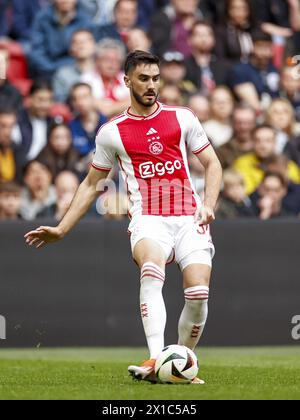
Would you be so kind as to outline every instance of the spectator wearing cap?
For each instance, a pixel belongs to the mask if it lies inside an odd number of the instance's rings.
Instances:
[[[22,169],[25,163],[25,153],[21,145],[16,145],[13,141],[12,134],[17,121],[17,116],[15,111],[8,107],[6,108],[0,109],[0,182],[10,182],[16,180],[21,180],[22,173]]]
[[[71,64],[60,68],[55,74],[53,78],[53,85],[56,101],[62,103],[67,102],[72,86],[80,81],[83,75],[91,73],[95,70],[95,64],[96,42],[93,33],[87,29],[78,29],[73,33],[71,42],[70,55],[75,61]]]
[[[24,170],[24,188],[22,189],[20,214],[23,219],[30,221],[35,220],[39,212],[52,205],[56,202],[56,192],[55,188],[52,184],[52,176],[51,169],[46,164],[35,160],[28,163]]]
[[[171,0],[169,4],[159,11],[152,17],[149,29],[150,38],[153,40],[153,49],[155,53],[162,57],[165,52],[170,51],[180,51],[187,58],[191,52],[191,48],[188,40],[190,32],[196,20],[202,18],[202,14],[198,7],[198,0]]]
[[[29,56],[30,62],[35,75],[45,77],[52,77],[55,72],[61,67],[72,63],[72,59],[69,55],[71,40],[73,34],[77,29],[88,28],[91,26],[89,17],[84,12],[78,4],[77,0],[54,0],[54,4],[41,11],[36,16],[33,25],[31,38],[32,46],[32,50]]]
[[[235,160],[244,155],[253,151],[253,146],[254,146],[252,134],[256,126],[256,114],[254,110],[250,107],[246,105],[239,105],[234,109],[232,118],[233,130],[233,136],[231,140],[216,150],[219,159],[223,169],[227,169],[231,167]]]
[[[114,7],[114,22],[103,26],[96,27],[95,31],[95,35],[96,41],[98,41],[109,38],[114,39],[127,44],[128,38],[128,32],[136,26],[138,21],[138,0],[118,0]]]
[[[186,61],[187,73],[186,78],[192,82],[203,95],[208,95],[219,85],[228,85],[228,73],[230,66],[227,61],[217,59],[214,53],[215,44],[216,42],[213,27],[207,22],[201,21],[197,21],[192,28],[189,38],[192,52],[190,57]]]
[[[53,118],[51,116],[51,108],[53,104],[53,91],[50,83],[44,80],[36,80],[33,84],[26,102],[26,107],[18,114],[18,126],[14,133],[14,140],[17,144],[21,144],[26,154],[26,161],[34,160],[41,151],[47,145],[47,138],[50,127],[53,122]]]
[[[177,85],[181,92],[181,93],[186,101],[189,96],[196,93],[197,89],[195,85],[190,81],[186,77],[187,72],[185,64],[185,59],[183,55],[179,52],[173,51],[165,52],[162,59],[161,68],[161,75],[163,84],[173,84]]]
[[[239,100],[244,101],[255,109],[259,114],[264,109],[268,107],[272,99],[279,96],[279,84],[280,80],[278,72],[272,63],[272,40],[271,36],[258,30],[254,32],[252,39],[254,47],[249,62],[237,64],[233,67],[230,78],[232,87]]]
[[[21,187],[17,184],[13,182],[4,182],[0,184],[0,221],[11,220],[16,220],[21,219],[20,211],[21,199]]]
[[[111,117],[117,115],[129,106],[129,92],[125,85],[124,80],[123,64],[125,59],[125,48],[121,42],[111,39],[104,39],[98,43],[96,53],[96,67],[94,72],[89,74],[83,75],[81,81],[90,85],[92,89],[93,94],[98,111],[107,117]]]

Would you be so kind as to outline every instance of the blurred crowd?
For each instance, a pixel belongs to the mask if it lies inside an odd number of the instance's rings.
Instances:
[[[300,0],[47,0],[0,0],[0,220],[32,220],[49,217],[60,220],[68,208],[78,186],[89,170],[95,145],[95,136],[100,126],[129,106],[129,93],[123,82],[123,64],[127,53],[137,49],[152,52],[160,56],[162,81],[160,100],[168,105],[182,105],[190,107],[198,117],[215,149],[224,169],[223,189],[218,206],[218,219],[227,219],[253,217],[265,220],[282,217],[300,217]],[[112,197],[100,198],[86,217],[105,217],[117,219],[126,217],[127,199],[125,188],[119,180],[117,169],[109,176],[117,181],[118,187]],[[203,169],[192,153],[189,158],[192,178],[199,194],[203,194],[204,186]]]

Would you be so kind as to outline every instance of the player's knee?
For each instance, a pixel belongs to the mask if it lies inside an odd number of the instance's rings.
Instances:
[[[149,261],[144,263],[141,269],[141,283],[145,285],[150,284],[148,285],[153,284],[160,288],[161,287],[163,287],[165,280],[165,270],[160,267],[160,266],[156,264],[151,261],[150,263]]]
[[[190,287],[185,289],[184,292],[185,299],[187,303],[191,302],[206,303],[209,299],[209,287],[207,286],[197,285],[199,286]]]

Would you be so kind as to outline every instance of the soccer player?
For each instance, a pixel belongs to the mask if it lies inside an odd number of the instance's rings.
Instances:
[[[214,247],[210,233],[209,225],[215,218],[214,211],[220,190],[222,174],[221,165],[196,116],[187,108],[165,106],[158,101],[160,78],[159,59],[151,54],[141,51],[136,51],[128,55],[125,65],[125,82],[131,93],[131,107],[101,128],[96,138],[96,150],[92,166],[86,178],[80,186],[66,215],[57,227],[49,227],[43,226],[24,235],[28,244],[37,248],[63,239],[78,222],[87,211],[99,194],[99,182],[106,179],[117,157],[127,183],[130,206],[130,221],[129,230],[133,258],[141,270],[140,287],[140,305],[142,320],[151,358],[139,366],[129,366],[128,370],[135,379],[156,382],[154,369],[155,359],[164,347],[164,333],[166,321],[166,312],[162,291],[165,280],[165,265],[175,260],[182,272],[185,303],[179,322],[179,344],[195,349],[204,329],[208,313],[209,288]],[[195,154],[205,169],[206,184],[204,201],[201,203],[191,182],[187,160],[187,147]],[[204,384],[202,380],[196,378],[193,383]]]

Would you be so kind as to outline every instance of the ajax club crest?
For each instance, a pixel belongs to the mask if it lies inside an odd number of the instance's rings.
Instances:
[[[163,151],[164,150],[163,145],[159,142],[158,141],[151,143],[151,145],[149,147],[150,152],[154,155],[160,155]]]

